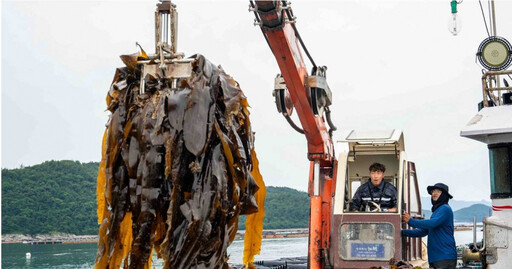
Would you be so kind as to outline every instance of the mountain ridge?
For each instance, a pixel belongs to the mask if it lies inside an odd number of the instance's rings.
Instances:
[[[96,211],[96,180],[99,163],[92,162],[87,163],[65,160],[67,161],[49,161],[36,165],[12,169],[2,168],[2,234],[41,234],[66,233],[79,235],[96,234],[98,230]],[[308,193],[286,187],[268,186],[265,204],[266,215],[264,221],[264,229],[307,228],[309,221],[309,200]],[[458,222],[472,222],[474,214],[480,222],[482,217],[489,215],[490,206],[484,204],[480,205],[476,202],[449,200],[454,212],[454,219]],[[426,218],[430,218],[430,198],[422,196],[422,206]],[[239,220],[239,229],[245,229],[245,216],[241,216]],[[462,205],[467,207],[456,209]]]
[[[482,204],[491,207],[492,203],[489,201],[484,200],[476,201],[469,201],[453,199],[450,199],[449,203],[453,211],[456,211],[460,209],[470,207],[471,205],[478,204]],[[422,208],[428,210],[430,209],[431,205],[431,200],[430,196],[426,197],[421,197]]]

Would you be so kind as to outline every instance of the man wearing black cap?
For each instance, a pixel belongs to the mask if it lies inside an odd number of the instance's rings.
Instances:
[[[401,232],[402,236],[415,237],[422,237],[428,235],[428,241],[427,245],[428,253],[428,260],[431,268],[442,269],[449,269],[456,268],[457,260],[457,254],[454,236],[453,212],[448,203],[453,196],[449,194],[449,190],[448,186],[442,183],[438,183],[427,187],[427,191],[431,195],[432,209],[432,214],[430,220],[423,220],[411,219],[408,213],[404,212],[402,217],[403,221],[417,229],[403,230]]]

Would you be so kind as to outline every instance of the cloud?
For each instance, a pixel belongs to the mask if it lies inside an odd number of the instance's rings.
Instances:
[[[421,190],[440,179],[445,179],[455,186],[471,185],[473,189],[452,187],[455,195],[460,196],[472,193],[476,200],[489,199],[489,186],[487,156],[485,145],[461,138],[458,132],[476,112],[476,105],[481,99],[480,70],[473,60],[479,43],[486,37],[478,4],[464,2],[458,10],[465,26],[459,36],[454,37],[447,31],[446,22],[449,15],[449,5],[444,1],[324,1],[318,2],[294,1],[293,7],[300,33],[318,65],[328,65],[328,82],[333,94],[332,119],[340,130],[363,129],[403,129],[408,155],[417,165]],[[3,1],[2,14],[2,167],[15,167],[34,164],[50,159],[77,159],[81,161],[100,161],[101,138],[108,115],[105,111],[105,98],[116,67],[123,66],[118,55],[136,52],[136,40],[150,53],[154,51],[153,18],[155,2],[147,1],[21,2]],[[239,82],[251,106],[251,119],[262,173],[268,184],[306,190],[309,171],[306,139],[291,129],[283,118],[277,113],[272,95],[274,77],[280,72],[274,58],[259,29],[253,26],[254,15],[248,11],[248,3],[241,1],[175,1],[179,13],[178,50],[188,55],[200,53],[214,63],[219,64]],[[504,10],[511,10],[511,2],[496,3],[498,10],[498,34],[511,37],[512,21],[503,19]]]

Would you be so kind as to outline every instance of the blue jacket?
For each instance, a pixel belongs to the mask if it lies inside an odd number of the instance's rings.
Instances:
[[[457,254],[454,236],[453,211],[448,204],[442,205],[434,211],[429,220],[419,220],[411,218],[408,222],[408,224],[417,229],[405,230],[401,231],[402,236],[417,237],[422,237],[428,235],[427,250],[428,248],[428,259],[429,263],[444,260],[457,260]]]
[[[397,190],[392,184],[388,183],[383,180],[379,186],[375,186],[369,181],[361,185],[357,190],[350,204],[350,210],[360,210],[361,205],[365,205],[365,202],[372,201],[378,204],[383,209],[388,209],[396,207],[397,201]],[[373,205],[370,209],[374,209]]]

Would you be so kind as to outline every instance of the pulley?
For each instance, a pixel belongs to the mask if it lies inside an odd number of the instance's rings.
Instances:
[[[327,67],[324,66],[313,69],[311,76],[307,77],[306,83],[306,87],[308,90],[308,95],[311,107],[315,116],[322,116],[326,108],[331,105],[332,101],[332,94],[328,85],[326,81],[326,73]]]
[[[275,79],[275,85],[273,94],[278,112],[283,114],[285,116],[291,116],[293,112],[293,103],[290,96],[289,92],[287,88],[283,77],[282,77],[279,73]]]
[[[304,134],[304,130],[302,129],[294,123],[290,116],[292,115],[294,106],[293,107],[293,102],[290,95],[283,77],[279,73],[275,79],[275,84],[273,94],[278,112],[282,114],[293,129],[302,134]]]

